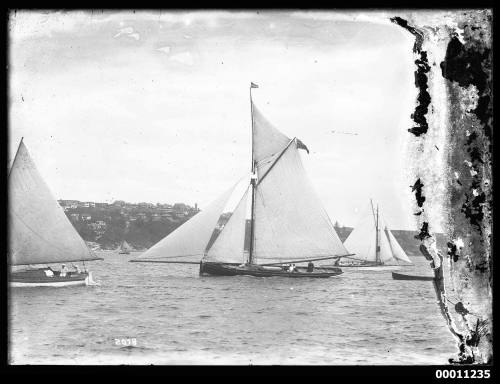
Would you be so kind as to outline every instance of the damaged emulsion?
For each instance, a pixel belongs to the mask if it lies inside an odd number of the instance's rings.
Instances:
[[[417,99],[417,105],[414,112],[411,117],[417,125],[414,127],[407,130],[417,136],[419,136],[427,132],[428,128],[428,124],[425,115],[427,114],[431,99],[430,95],[427,90],[428,88],[428,79],[427,74],[430,70],[430,67],[428,63],[427,52],[422,50],[423,38],[423,34],[412,26],[408,25],[407,21],[399,17],[393,17],[390,20],[407,30],[415,36],[415,43],[412,52],[420,54],[420,59],[415,60],[415,64],[417,65],[417,69],[415,72],[415,84],[419,91]]]
[[[428,90],[428,79],[427,75],[431,68],[428,63],[427,52],[422,50],[423,38],[422,32],[409,25],[407,21],[399,17],[393,17],[390,20],[408,31],[415,36],[415,42],[413,48],[413,52],[420,55],[420,58],[414,61],[418,69],[415,72],[415,84],[419,91],[417,99],[417,104],[415,110],[411,116],[416,126],[407,130],[416,136],[420,136],[428,131],[428,123],[426,118],[431,100]],[[425,198],[422,192],[423,184],[419,178],[412,188],[412,192],[414,192],[418,207],[422,208]],[[431,237],[428,231],[428,223],[424,221],[419,233],[415,238],[422,240]],[[422,209],[414,215],[421,215],[424,209]]]
[[[454,35],[448,44],[444,61],[440,65],[443,77],[456,83],[465,90],[472,85],[477,89],[478,96],[476,108],[467,111],[473,119],[470,123],[461,117],[459,126],[470,128],[464,132],[468,138],[463,144],[470,159],[463,162],[468,165],[471,178],[470,184],[460,182],[457,171],[455,174],[458,185],[464,188],[468,185],[469,191],[456,191],[456,198],[451,195],[451,202],[456,201],[461,211],[481,236],[486,213],[492,209],[492,199],[487,200],[485,191],[481,188],[481,180],[486,185],[491,183],[485,178],[491,170],[492,130],[492,95],[491,72],[491,50],[484,46],[488,33],[486,28],[462,23],[465,45]],[[443,269],[435,268],[432,261],[435,276],[434,283],[442,311],[451,332],[460,340],[458,361],[450,359],[450,363],[461,363],[470,364],[476,362],[475,350],[466,347],[477,347],[483,337],[489,339],[491,345],[491,336],[488,329],[488,321],[479,318],[477,314],[471,314],[461,301],[453,304],[455,312],[462,316],[471,315],[478,317],[475,326],[466,334],[459,332],[453,327],[449,310],[443,299],[445,291]],[[416,28],[408,25],[407,21],[395,16],[391,21],[406,29],[415,36],[414,53],[421,56],[416,60],[415,83],[419,90],[418,104],[412,117],[418,126],[407,130],[417,137],[428,131],[426,116],[431,99],[428,91],[428,79],[427,74],[430,70],[426,52],[422,50],[424,34]],[[492,258],[483,258],[477,250],[473,259],[474,269],[484,273],[491,269]],[[419,178],[412,188],[419,206],[422,207],[424,200],[422,190],[423,184]],[[448,242],[448,257],[455,262],[459,260],[459,248],[454,242]],[[423,240],[430,236],[428,232],[428,223],[424,221],[420,234],[414,237]],[[479,22],[491,24],[492,19],[490,15]],[[476,234],[468,233],[472,243],[479,238]],[[427,259],[432,258],[422,243],[421,248],[425,249],[424,255]],[[466,198],[460,207],[460,193]],[[480,128],[473,122],[474,118],[481,124]],[[443,257],[438,253],[442,265]],[[490,355],[487,362],[491,362]]]
[[[444,61],[440,64],[443,77],[451,81],[457,82],[460,87],[467,88],[471,85],[475,86],[479,96],[476,108],[470,111],[475,115],[483,127],[483,133],[487,140],[487,148],[491,154],[492,144],[492,110],[489,81],[485,67],[490,67],[490,50],[485,47],[478,49],[473,46],[466,47],[455,35],[448,44]],[[474,172],[470,188],[471,193],[465,193],[465,201],[460,209],[481,234],[482,230],[481,224],[484,217],[483,207],[486,202],[486,196],[481,187],[482,176],[480,164],[485,164],[480,151],[484,144],[477,132],[472,132],[468,136],[465,146],[466,150],[470,157]]]

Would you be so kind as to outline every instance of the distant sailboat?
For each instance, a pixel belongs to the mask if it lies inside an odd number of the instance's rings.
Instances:
[[[132,249],[132,247],[124,240],[121,244],[118,250],[118,253],[121,254],[130,254],[130,252]]]
[[[200,263],[200,274],[306,277],[330,277],[343,272],[337,267],[327,269],[313,266],[312,261],[327,260],[349,255],[339,238],[328,216],[308,180],[300,158],[299,149],[309,150],[298,138],[290,139],[269,123],[255,106],[251,97],[251,89],[257,87],[252,83],[250,89],[252,128],[252,176],[243,194],[228,220],[222,228],[216,228],[217,236],[214,241],[214,230],[234,188],[230,189],[212,204],[154,246],[135,261],[179,262]],[[307,267],[295,267],[294,263],[309,263]]]
[[[370,211],[353,230],[344,242],[344,246],[351,252],[356,255],[338,260],[337,265],[344,267],[358,267],[366,269],[386,270],[399,269],[399,261],[405,262],[407,265],[412,263],[380,215],[378,205],[376,210],[371,202],[371,207]]]
[[[9,194],[9,238],[8,263],[10,267],[9,281],[10,286],[17,287],[87,285],[94,284],[91,273],[76,266],[74,271],[63,269],[59,272],[46,265],[51,264],[95,260],[103,260],[93,254],[76,231],[37,170],[21,138],[8,178]]]

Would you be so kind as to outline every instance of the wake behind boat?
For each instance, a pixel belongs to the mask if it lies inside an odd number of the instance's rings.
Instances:
[[[200,274],[229,276],[244,275],[263,277],[273,276],[296,277],[329,277],[341,274],[342,270],[338,267],[327,269],[314,266],[313,262],[350,256],[340,240],[329,218],[309,182],[299,154],[299,149],[310,150],[297,138],[290,139],[266,120],[252,101],[252,88],[258,88],[253,82],[250,87],[250,97],[252,128],[252,152],[251,177],[230,216],[223,224],[220,219],[225,207],[233,193],[234,186],[208,207],[155,245],[134,261],[183,262],[200,261]],[[308,263],[308,267],[294,266],[301,263]]]
[[[9,189],[9,239],[8,262],[10,267],[9,282],[10,287],[35,287],[46,286],[55,287],[79,285],[90,285],[94,284],[91,273],[87,271],[84,264],[82,271],[79,266],[73,265],[71,270],[62,264],[60,271],[54,270],[46,264],[75,263],[79,261],[102,260],[93,254],[76,231],[41,177],[22,140],[21,140],[8,177]]]

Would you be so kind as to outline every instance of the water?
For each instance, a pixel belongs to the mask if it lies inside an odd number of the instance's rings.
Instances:
[[[445,364],[456,351],[456,345],[439,310],[432,283],[428,281],[399,281],[391,279],[391,271],[380,272],[354,271],[345,268],[343,275],[327,279],[303,279],[239,277],[199,277],[197,265],[134,263],[126,262],[139,254],[123,255],[103,252],[104,261],[90,263],[95,278],[102,286],[53,288],[15,288],[10,291],[10,362],[14,364],[246,364]],[[423,257],[412,258],[416,265],[412,272],[426,271],[427,263]]]

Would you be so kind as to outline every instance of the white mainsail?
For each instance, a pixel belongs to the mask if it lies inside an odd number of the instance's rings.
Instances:
[[[13,266],[18,265],[59,263],[64,262],[95,260],[100,259],[91,253],[84,241],[76,231],[64,212],[39,173],[24,144],[21,140],[8,177],[9,199],[8,213],[9,217],[9,264]]]
[[[344,245],[349,252],[355,254],[351,259],[374,262],[376,261],[376,227],[371,208],[362,213],[361,219],[344,242]]]
[[[244,243],[246,225],[247,205],[249,193],[248,187],[247,189],[228,221],[217,238],[208,251],[204,260],[211,262],[240,263],[245,262]]]
[[[254,222],[255,229],[254,242],[254,262],[260,264],[318,258],[340,255],[344,255],[348,253],[338,236],[308,179],[302,164],[295,140],[282,154],[273,166],[267,170],[265,177],[260,179],[256,188]],[[259,141],[253,145],[260,145]]]
[[[168,261],[172,262],[176,261],[187,262],[200,262],[204,254],[207,245],[210,239],[222,212],[232,193],[235,187],[235,185],[225,192],[205,209],[198,213],[171,233],[150,248],[134,261]]]

